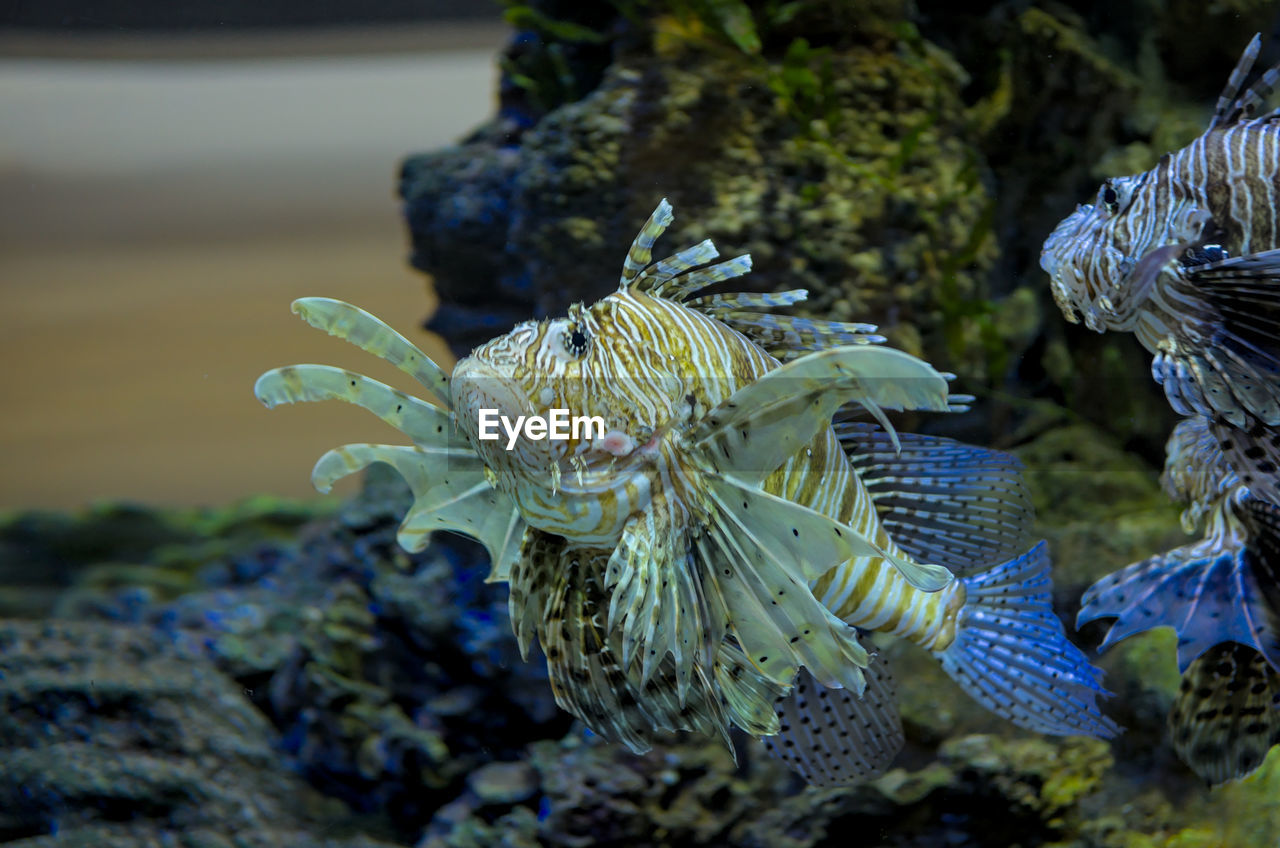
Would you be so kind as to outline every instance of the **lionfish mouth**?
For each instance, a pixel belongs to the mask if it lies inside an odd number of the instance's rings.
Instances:
[[[1079,323],[1083,319],[1087,322],[1089,311],[1086,307],[1090,299],[1087,284],[1076,264],[1082,237],[1093,217],[1094,208],[1091,204],[1079,205],[1073,213],[1061,221],[1045,241],[1040,256],[1040,266],[1050,277],[1052,294],[1064,317],[1069,323]]]
[[[450,378],[456,417],[470,441],[487,465],[496,469],[511,463],[544,470],[551,462],[551,441],[511,440],[502,422],[512,422],[538,413],[524,390],[502,370],[474,357],[466,357],[457,364]]]

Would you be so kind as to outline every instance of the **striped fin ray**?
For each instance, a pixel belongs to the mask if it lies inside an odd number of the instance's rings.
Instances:
[[[967,599],[958,616],[956,637],[946,648],[935,653],[945,671],[984,707],[1026,729],[1053,735],[1087,735],[1105,738],[1115,735],[1119,728],[1098,710],[1096,698],[1108,694],[1100,687],[1101,673],[1068,639],[1053,610],[1047,544],[1042,541],[1026,554],[985,572],[964,578]]]
[[[1211,784],[1218,784],[1248,775],[1261,765],[1270,747],[1280,743],[1280,672],[1269,666],[1264,657],[1249,647],[1229,642],[1214,647],[1195,660],[1183,675],[1179,693],[1169,713],[1168,724],[1173,745],[1178,755],[1197,775]]]
[[[780,726],[778,734],[762,740],[769,752],[783,761],[813,786],[846,785],[870,780],[885,772],[905,743],[893,679],[884,656],[877,654],[863,671],[868,684],[860,696],[846,689],[840,690],[824,688],[807,671],[801,671],[789,696],[779,699],[776,706]]]
[[[629,670],[638,650],[641,663],[639,681],[642,686],[650,680],[659,663],[670,653],[675,666],[678,690],[682,698],[690,686],[693,666],[699,658],[697,648],[705,614],[697,590],[692,586],[695,576],[686,551],[673,545],[670,534],[655,527],[655,509],[628,520],[619,542],[608,559],[605,575],[605,589],[610,596],[606,628],[610,633],[620,633],[622,667]]]
[[[670,657],[659,664],[648,681],[640,681],[633,664],[629,669],[619,660],[619,632],[601,627],[605,594],[599,577],[604,565],[598,557],[580,560],[576,551],[564,551],[564,539],[547,535],[538,549],[547,568],[522,575],[522,581],[551,577],[536,624],[547,659],[557,703],[606,738],[621,742],[637,753],[648,750],[653,732],[688,730],[719,736],[730,749],[729,720],[755,735],[777,732],[777,721],[770,706],[788,688],[762,677],[732,643],[721,643],[715,658],[695,667],[691,686],[686,694],[680,694]]]
[[[1022,464],[1016,457],[1003,452],[970,446],[945,438],[900,433],[901,452],[895,451],[887,434],[864,422],[843,422],[835,425],[835,431],[875,504],[882,524],[899,546],[918,561],[934,563],[962,575],[993,567],[1029,549],[1034,514],[1032,504],[1020,471]]]
[[[1229,640],[1250,646],[1266,655],[1280,668],[1280,628],[1262,598],[1252,568],[1252,554],[1242,548],[1204,552],[1199,545],[1192,545],[1141,561],[1097,581],[1083,594],[1078,624],[1106,617],[1117,618],[1100,647],[1100,651],[1131,635],[1161,626],[1171,627],[1178,633],[1178,663],[1183,670],[1213,645]]]
[[[897,350],[870,346],[845,346],[809,354],[772,371],[739,390],[708,413],[691,429],[688,438],[695,448],[703,450],[706,462],[745,483],[762,483],[767,476],[829,427],[836,410],[847,403],[859,403],[873,413],[889,433],[894,432],[880,410],[918,409],[948,411],[946,379],[926,362]]]
[[[1229,76],[1226,84],[1218,99],[1214,114],[1209,125],[1209,129],[1234,121],[1240,117],[1241,113],[1242,100],[1237,98],[1250,71],[1256,60],[1261,48],[1260,33],[1255,35],[1249,43]]]
[[[701,667],[695,667],[695,684],[687,698],[679,697],[677,689],[671,685],[671,661],[665,661],[650,680],[642,684],[631,674],[626,683],[654,729],[665,731],[690,730],[719,736],[726,746],[733,750],[728,731],[731,722],[753,736],[769,735],[778,731],[778,721],[771,705],[791,687],[768,679],[752,666],[738,646],[730,642],[723,642],[709,673]]]
[[[788,306],[808,300],[808,292],[803,288],[774,293],[729,293],[704,296],[687,301],[684,305],[714,317],[737,310]]]
[[[1280,79],[1280,66],[1270,68],[1260,76],[1240,100],[1239,111],[1241,118],[1245,119],[1252,118],[1256,113],[1258,109],[1274,91]]]
[[[690,295],[713,284],[747,274],[752,269],[752,260],[749,254],[744,254],[725,261],[679,275],[653,287],[651,293],[655,296],[660,296],[676,301],[682,301]]]
[[[715,580],[734,625],[734,632],[747,655],[774,680],[789,682],[789,672],[773,673],[766,658],[771,656],[785,668],[790,660],[806,667],[825,685],[862,689],[861,668],[869,657],[857,640],[857,630],[838,618],[814,596],[808,584],[820,574],[849,558],[840,554],[860,547],[855,531],[812,510],[758,490],[750,492],[712,480],[710,492],[718,507],[710,532],[711,540],[720,553],[712,562],[704,562],[704,579]],[[773,645],[757,647],[757,635],[773,627]],[[842,544],[826,544],[829,539]]]
[[[334,399],[360,406],[407,435],[419,445],[450,445],[461,448],[467,443],[456,435],[452,419],[448,412],[363,375],[326,365],[300,364],[270,370],[259,377],[254,386],[254,394],[268,409],[285,403],[312,402]]]
[[[868,656],[858,642],[856,630],[834,616],[813,595],[804,581],[769,562],[766,555],[739,540],[737,525],[715,520],[695,542],[695,550],[702,567],[706,594],[716,596],[726,611],[727,627],[756,670],[767,679],[781,685],[789,685],[800,667],[812,662],[814,671],[837,686],[844,685],[857,692],[864,688],[860,667],[865,664]],[[772,700],[761,706],[772,709]]]
[[[1280,312],[1280,250],[1271,250],[1191,267],[1185,271],[1185,279],[1170,282],[1163,300],[1175,319],[1172,328],[1156,330],[1155,345],[1158,351],[1152,366],[1154,378],[1163,385],[1173,407],[1183,414],[1218,415],[1243,428],[1246,416],[1252,416],[1269,425],[1280,424]]]
[[[1252,117],[1274,90],[1280,78],[1280,64],[1267,69],[1239,98],[1235,99],[1227,113],[1228,121],[1246,120]],[[1243,84],[1244,79],[1256,60],[1259,50],[1260,34],[1256,34],[1246,49],[1228,81],[1227,89],[1234,87],[1237,92]],[[1221,97],[1214,118],[1215,125],[1222,106]]]
[[[872,324],[836,322],[792,316],[734,311],[725,311],[712,316],[736,330],[780,360],[787,362],[813,352],[849,345],[880,344],[886,340],[884,336],[876,334],[877,326]]]
[[[637,290],[650,292],[656,295],[660,295],[664,285],[677,276],[698,266],[710,262],[720,256],[712,241],[708,239],[648,266],[636,279],[633,285]]]
[[[388,362],[413,377],[451,408],[452,402],[449,379],[443,370],[414,344],[381,320],[364,310],[339,300],[321,297],[306,297],[294,300],[291,309],[310,325],[346,341]]]
[[[557,582],[557,574],[561,568],[561,555],[565,544],[564,539],[533,528],[528,528],[523,535],[519,553],[510,569],[508,603],[509,615],[522,659],[527,662],[531,648],[542,629],[549,626],[549,601],[551,589]],[[544,648],[549,640],[541,638]]]
[[[624,266],[619,283],[619,291],[626,289],[649,264],[652,254],[653,245],[674,220],[673,210],[667,199],[663,198],[642,227],[633,242],[624,261]]]
[[[635,753],[643,753],[651,747],[652,720],[640,707],[606,635],[596,624],[602,614],[600,589],[593,562],[571,556],[557,556],[557,566],[553,570],[554,582],[548,594],[540,634],[554,696],[559,706],[577,717],[606,739],[621,742]]]
[[[485,546],[491,558],[490,581],[507,579],[519,551],[525,525],[509,496],[493,489],[484,478],[483,466],[478,456],[468,450],[391,445],[351,444],[327,452],[317,461],[311,479],[318,490],[326,493],[335,481],[365,468],[376,461],[394,467],[408,483],[415,500],[403,519],[397,537],[399,544],[411,553],[426,548],[430,532],[447,529],[475,538]]]

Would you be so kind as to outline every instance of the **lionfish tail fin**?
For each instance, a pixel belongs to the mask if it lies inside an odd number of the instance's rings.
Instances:
[[[853,784],[873,779],[886,771],[903,745],[905,738],[897,706],[893,679],[883,656],[876,656],[865,670],[866,687],[861,696],[847,689],[827,689],[802,670],[790,694],[777,700],[778,733],[763,740],[768,751],[780,759],[812,785],[824,786]]]
[[[1212,785],[1249,775],[1263,762],[1270,747],[1280,743],[1280,672],[1270,666],[1261,653],[1237,643],[1228,642],[1213,647],[1193,662],[1183,676],[1179,694],[1169,714],[1168,723],[1173,746],[1179,757],[1200,777]]]
[[[968,596],[960,612],[955,640],[937,654],[945,671],[984,707],[1026,729],[1053,735],[1084,735],[1107,738],[1119,732],[1116,724],[1098,710],[1097,699],[1108,694],[1100,685],[1102,672],[1088,661],[1081,651],[1068,641],[1061,623],[1052,612],[1047,544],[1042,541],[1027,553],[986,572],[963,579]]]
[[[1253,569],[1253,553],[1244,548],[1206,550],[1198,543],[1135,563],[1096,582],[1083,595],[1078,624],[1106,617],[1117,618],[1099,648],[1104,649],[1131,635],[1162,626],[1172,627],[1177,633],[1179,668],[1184,670],[1211,646],[1226,641],[1235,641],[1258,649],[1280,668],[1280,631],[1259,587]]]

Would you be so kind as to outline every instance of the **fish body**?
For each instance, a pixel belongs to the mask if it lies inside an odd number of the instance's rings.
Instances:
[[[254,391],[265,404],[335,398],[363,405],[413,438],[414,446],[347,445],[321,457],[312,478],[320,488],[375,461],[393,464],[408,480],[416,498],[399,531],[402,545],[419,550],[434,529],[455,530],[484,541],[493,561],[491,579],[509,581],[511,622],[523,652],[541,643],[558,703],[602,735],[645,751],[656,731],[695,730],[727,738],[730,725],[774,740],[777,751],[814,782],[843,782],[881,772],[901,744],[890,671],[860,644],[860,629],[898,634],[932,652],[951,675],[985,706],[1025,727],[1048,733],[1110,735],[1116,727],[1097,711],[1101,674],[1069,643],[1051,610],[1045,546],[1029,544],[1030,507],[1012,458],[943,439],[895,433],[884,409],[949,410],[960,398],[947,394],[947,377],[917,358],[879,345],[872,326],[799,319],[766,311],[803,300],[804,293],[695,295],[704,287],[749,271],[749,256],[709,265],[717,253],[708,241],[651,264],[652,245],[673,218],[663,200],[631,246],[616,293],[559,319],[527,322],[472,351],[448,377],[379,319],[340,302],[306,298],[294,305],[306,320],[393,362],[425,383],[449,408],[434,406],[348,371],[295,365],[263,374]],[[543,420],[559,409],[600,420],[604,434],[502,441],[482,437],[481,414]],[[837,719],[809,722],[809,707],[839,689]],[[849,404],[867,411],[881,426],[832,418]]]
[[[1052,292],[1065,317],[1097,331],[1131,332],[1153,356],[1152,373],[1178,414],[1207,416],[1211,430],[1239,475],[1258,495],[1280,503],[1280,271],[1280,114],[1253,115],[1280,77],[1280,67],[1265,72],[1254,86],[1239,94],[1261,47],[1255,36],[1230,77],[1207,131],[1183,149],[1165,154],[1150,172],[1105,180],[1092,204],[1081,205],[1057,226],[1042,247],[1041,266],[1050,275]]]

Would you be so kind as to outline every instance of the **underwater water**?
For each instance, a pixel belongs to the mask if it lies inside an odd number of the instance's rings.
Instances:
[[[1280,846],[1280,630],[1267,461],[1223,445],[1222,431],[1181,453],[1162,483],[1167,441],[1201,389],[1217,398],[1202,340],[1242,339],[1224,384],[1252,415],[1238,432],[1263,432],[1276,309],[1265,289],[1275,232],[1171,210],[1159,266],[1136,247],[1124,273],[1174,292],[1210,265],[1209,302],[1190,331],[1160,312],[1168,337],[1122,325],[1123,289],[1054,292],[1063,272],[1104,256],[1040,267],[1045,239],[1083,202],[1100,221],[1124,220],[1159,179],[1129,184],[1205,134],[1221,90],[1256,32],[1261,52],[1242,90],[1280,60],[1276,4],[678,0],[585,4],[510,1],[474,20],[242,29],[234,14],[197,31],[19,19],[0,31],[0,152],[0,277],[13,294],[5,319],[8,467],[0,498],[0,845],[649,846]],[[730,624],[692,628],[639,582],[723,562],[670,527],[619,567],[606,543],[554,512],[588,480],[651,461],[666,434],[697,427],[739,465],[678,454],[705,488],[770,472],[714,423],[718,403],[749,386],[742,435],[802,446],[823,433],[792,396],[885,409],[903,450],[853,423],[831,456],[870,492],[865,511],[743,520],[713,538],[750,539],[772,559],[742,593],[707,577],[691,593]],[[895,628],[854,602],[825,602],[873,658],[817,642],[798,664],[868,665],[868,698],[785,694],[795,672],[751,647],[794,644],[802,625],[750,606],[775,577],[806,595],[814,563],[767,535],[782,520],[798,529],[852,528],[890,553],[849,555],[920,629]],[[635,358],[578,402],[608,422],[551,487],[473,436],[473,399],[566,397],[556,375],[613,349]],[[703,321],[732,327],[745,344],[811,370],[813,383],[731,375],[679,342]],[[694,300],[695,275],[641,269],[707,238],[731,261],[711,292],[746,292],[735,308]],[[338,444],[415,442],[322,497],[311,490],[311,466]],[[1248,185],[1259,210],[1276,191],[1280,141],[1260,125],[1252,177],[1188,170],[1213,210],[1226,185]],[[256,386],[264,403],[339,398],[373,409],[392,429],[347,403],[265,411],[253,396],[257,376],[289,362],[332,362],[428,400],[429,408],[356,382],[353,372],[283,371]],[[688,367],[669,429],[636,417],[664,402],[660,380],[629,397],[615,391],[669,352]],[[641,339],[612,331],[610,307],[635,293],[669,301],[677,322]],[[728,645],[684,699],[673,632]],[[472,351],[530,318],[545,319],[526,368]],[[935,610],[917,565],[934,561],[957,573]],[[334,305],[301,297],[335,298],[369,310],[420,352]],[[787,490],[784,476],[759,486],[820,512],[824,495]],[[634,646],[664,645],[651,679],[643,659],[606,664]],[[1115,589],[1110,574],[1164,555],[1142,580]],[[946,650],[983,625],[993,641],[965,657]],[[630,585],[624,607],[663,622],[646,630],[607,602]],[[329,459],[321,482],[368,464],[351,454]],[[779,736],[757,740],[781,692]],[[423,483],[442,469],[474,490]],[[1109,333],[1068,321],[1093,309]],[[831,778],[835,764],[867,772],[852,783]],[[820,703],[859,741],[844,743]],[[873,368],[850,385],[840,367]],[[1028,551],[1045,539],[1046,571]]]

